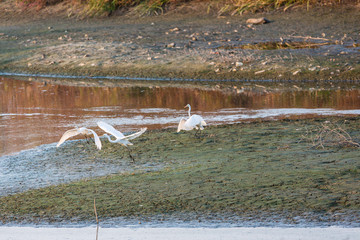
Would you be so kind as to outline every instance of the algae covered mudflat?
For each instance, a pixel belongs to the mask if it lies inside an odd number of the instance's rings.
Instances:
[[[182,216],[187,219],[197,216],[207,219],[217,216],[221,219],[231,217],[249,217],[260,220],[264,215],[282,216],[290,222],[296,222],[297,217],[301,216],[305,219],[319,221],[354,222],[359,217],[360,201],[359,182],[360,152],[358,147],[336,142],[324,142],[323,146],[313,144],[319,129],[330,124],[344,130],[356,144],[360,139],[360,117],[337,117],[296,120],[262,121],[208,127],[200,138],[194,137],[193,133],[176,134],[174,129],[152,130],[135,140],[131,150],[136,161],[132,164],[123,146],[103,141],[104,146],[101,151],[96,151],[94,146],[78,141],[70,142],[63,147],[48,153],[53,164],[62,164],[67,161],[73,161],[74,167],[93,161],[97,163],[96,167],[88,170],[95,173],[107,164],[118,164],[124,166],[124,171],[101,177],[60,184],[6,196],[0,198],[0,218],[3,223],[15,222],[62,221],[94,221],[94,198],[100,220],[122,217],[126,217]]]

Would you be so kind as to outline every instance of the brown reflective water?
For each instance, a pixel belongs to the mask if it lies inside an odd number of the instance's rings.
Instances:
[[[360,104],[360,90],[339,90],[268,92],[258,92],[226,93],[215,90],[181,88],[131,87],[76,87],[15,80],[7,78],[0,78],[0,156],[35,147],[42,144],[56,142],[67,129],[84,126],[93,129],[101,135],[102,131],[95,125],[97,121],[102,120],[115,125],[120,131],[127,132],[146,126],[151,129],[169,127],[176,127],[181,117],[186,117],[187,113],[183,107],[188,103],[192,105],[192,113],[201,114],[208,124],[235,122],[252,118],[274,117],[291,114],[359,114]]]

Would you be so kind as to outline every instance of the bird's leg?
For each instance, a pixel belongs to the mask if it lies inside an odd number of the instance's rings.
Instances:
[[[89,139],[87,135],[84,135],[87,143],[90,144]]]
[[[129,155],[129,156],[134,164],[135,160],[133,156],[132,157],[131,152],[129,148],[130,147],[126,147],[128,151]]]
[[[194,136],[198,138],[201,137],[197,134],[199,133],[199,129],[197,129]]]

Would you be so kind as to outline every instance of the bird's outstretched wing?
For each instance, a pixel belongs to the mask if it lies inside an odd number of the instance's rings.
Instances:
[[[184,118],[181,118],[180,123],[179,121],[177,132],[180,132],[181,130],[185,130],[184,127],[184,125],[186,121]]]
[[[143,134],[147,129],[148,128],[140,128],[142,129],[138,132],[125,136],[126,141],[127,140],[131,140],[136,138]]]
[[[63,142],[64,142],[68,139],[81,133],[77,130],[79,129],[74,128],[76,129],[71,129],[66,131],[61,138],[57,145],[58,148]]]
[[[86,129],[89,131],[93,134],[95,143],[98,149],[101,150],[102,146],[99,136],[96,134],[96,132],[90,129]]]
[[[101,121],[97,122],[97,124],[101,129],[110,134],[116,137],[117,138],[121,139],[125,137],[126,136],[121,133],[121,132],[117,130],[112,126],[107,123]]]

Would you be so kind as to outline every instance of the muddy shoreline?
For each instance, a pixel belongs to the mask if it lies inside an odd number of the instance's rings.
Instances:
[[[102,220],[114,225],[116,218],[127,219],[140,219],[144,221],[188,221],[196,219],[210,223],[216,220],[235,224],[239,221],[288,224],[358,225],[360,194],[358,190],[359,148],[325,144],[324,148],[311,148],[312,140],[304,138],[306,131],[330,122],[341,124],[355,141],[359,142],[359,117],[330,117],[299,120],[264,121],[209,127],[201,138],[194,138],[193,133],[175,134],[173,129],[153,130],[136,140],[132,149],[136,162],[132,164],[122,147],[104,142],[104,150],[98,151],[82,141],[69,142],[62,148],[39,152],[29,166],[33,165],[37,168],[51,167],[46,159],[52,159],[50,163],[59,166],[69,164],[66,169],[75,173],[80,171],[77,166],[81,166],[95,173],[104,169],[102,165],[120,164],[127,171],[68,183],[63,183],[6,196],[0,198],[0,219],[4,224],[47,223],[85,223],[94,220],[93,203],[95,197],[97,204],[97,211]],[[26,154],[12,157],[26,159]]]
[[[32,21],[17,20],[8,16],[0,25],[0,72],[56,74],[100,76],[200,79],[223,80],[255,80],[314,81],[318,82],[350,80],[358,82],[360,74],[360,37],[357,20],[360,16],[357,6],[343,6],[338,8],[313,9],[309,11],[302,9],[285,12],[274,12],[251,15],[217,17],[206,15],[179,14],[139,18],[123,16],[115,16],[107,18],[93,18],[81,20],[73,18],[53,17],[46,20],[40,19]],[[262,16],[272,20],[268,24],[248,26],[245,21],[249,18]]]

